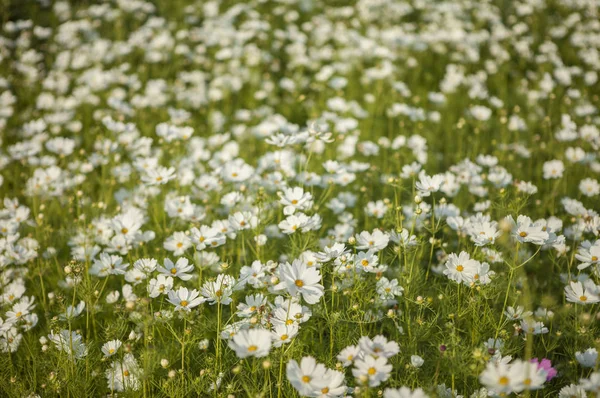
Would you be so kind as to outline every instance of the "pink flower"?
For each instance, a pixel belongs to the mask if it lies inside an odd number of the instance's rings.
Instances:
[[[538,364],[538,367],[543,369],[547,372],[547,376],[546,381],[550,381],[552,379],[557,376],[557,371],[556,369],[552,367],[551,361],[549,359],[545,358],[540,361],[539,362],[538,358],[533,358],[530,362]]]

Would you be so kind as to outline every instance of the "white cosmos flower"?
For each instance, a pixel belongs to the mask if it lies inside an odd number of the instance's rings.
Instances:
[[[584,241],[579,247],[578,252],[575,256],[581,263],[577,266],[578,270],[582,270],[587,268],[592,265],[596,265],[600,264],[600,240],[596,240],[593,244],[589,241]]]
[[[582,282],[575,282],[571,281],[568,286],[565,287],[565,292],[567,301],[580,304],[592,304],[600,302],[600,298],[597,294],[597,287],[593,283],[584,285]]]
[[[313,396],[314,391],[323,389],[327,386],[328,382],[325,378],[327,368],[324,365],[317,363],[313,357],[308,356],[303,358],[299,364],[294,360],[289,361],[286,367],[286,374],[289,381],[301,396]]]
[[[444,176],[439,174],[432,176],[428,176],[422,172],[419,177],[419,181],[416,182],[415,186],[420,196],[427,197],[434,193],[439,191],[441,187],[445,180]]]
[[[229,347],[234,350],[238,358],[245,358],[251,356],[259,358],[266,357],[269,353],[272,343],[271,334],[268,330],[262,329],[251,329],[247,330],[241,330],[235,334],[229,342]]]
[[[81,335],[74,331],[64,330],[64,329],[57,333],[52,332],[47,338],[54,343],[57,349],[67,353],[70,359],[74,361],[87,356],[88,352],[87,348],[83,340]]]
[[[383,232],[376,228],[371,234],[367,231],[362,231],[360,234],[356,235],[356,248],[360,250],[382,250],[387,247],[390,239],[389,235]]]
[[[421,388],[419,388],[412,390],[407,387],[402,387],[398,389],[388,388],[384,390],[383,397],[386,398],[430,398]]]
[[[399,353],[399,345],[394,341],[390,341],[385,337],[381,335],[377,335],[372,339],[367,336],[361,337],[359,341],[359,346],[363,354],[372,356],[376,358],[381,357],[389,358]]]
[[[280,196],[280,203],[285,206],[283,211],[285,215],[292,215],[297,210],[308,210],[312,205],[312,195],[308,192],[304,192],[303,188],[299,187],[295,187],[293,188],[288,188],[284,189]]]
[[[279,324],[274,326],[271,332],[273,343],[273,347],[279,347],[284,344],[290,343],[294,337],[298,334],[299,328],[297,323],[293,323],[289,325],[283,324]]]
[[[303,299],[309,304],[316,304],[324,294],[324,287],[319,283],[321,279],[321,275],[319,271],[316,267],[312,267],[308,268],[305,263],[299,260],[294,260],[292,264],[286,263],[280,265],[278,269],[280,282],[275,288],[278,290],[286,289],[291,296],[295,297],[302,294]]]
[[[424,363],[424,359],[421,357],[417,355],[412,355],[411,358],[411,365],[416,368],[420,368]]]
[[[562,177],[565,169],[564,163],[559,160],[553,160],[543,163],[543,179],[557,179]]]
[[[336,370],[328,369],[327,368],[324,378],[326,380],[326,384],[323,388],[316,387],[311,395],[321,398],[327,398],[340,397],[344,396],[347,390],[345,383],[345,375],[341,372]]]
[[[169,276],[176,277],[184,281],[189,281],[192,277],[192,275],[188,273],[191,272],[194,268],[193,264],[189,264],[189,260],[183,257],[178,259],[176,263],[174,263],[168,258],[164,258],[164,267],[158,267],[157,270],[165,276]]]
[[[549,239],[550,235],[542,222],[533,222],[529,217],[522,215],[518,215],[516,223],[510,215],[505,219],[513,225],[513,235],[520,243],[532,243],[538,245],[543,245]]]
[[[173,286],[173,278],[169,276],[158,275],[156,279],[152,279],[149,281],[147,289],[149,294],[149,297],[153,298],[157,297],[162,294],[168,294],[171,290]]]
[[[281,221],[278,225],[281,230],[284,234],[292,234],[299,230],[304,229],[311,221],[310,217],[309,217],[303,213],[296,213],[296,214],[288,216],[285,220]]]
[[[169,167],[157,166],[157,167],[145,170],[145,174],[142,174],[141,181],[149,185],[163,185],[176,178],[175,169],[174,167]]]
[[[193,308],[201,304],[207,300],[200,296],[200,292],[195,289],[191,291],[184,287],[181,287],[177,290],[173,290],[169,291],[168,296],[168,302],[176,306],[175,310],[189,311]]]
[[[359,383],[365,385],[372,387],[376,387],[389,378],[392,370],[392,365],[388,363],[387,358],[382,356],[376,358],[369,355],[357,360],[354,363],[355,367],[352,369],[352,373]]]
[[[127,390],[137,391],[141,385],[139,378],[141,371],[137,362],[132,353],[126,353],[122,361],[116,361],[112,363],[105,373],[109,389],[120,392]]]
[[[469,254],[463,251],[458,256],[453,253],[448,256],[448,259],[445,264],[446,269],[442,272],[450,279],[458,283],[467,283],[472,280],[478,269],[479,263],[478,261],[471,259]]]
[[[121,347],[122,343],[120,340],[111,340],[103,345],[101,350],[106,358],[116,354],[119,348]]]
[[[582,367],[592,368],[595,367],[598,361],[598,351],[593,347],[581,352],[577,351],[575,354],[577,360]]]

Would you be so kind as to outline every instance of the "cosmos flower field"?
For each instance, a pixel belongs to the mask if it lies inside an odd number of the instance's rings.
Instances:
[[[461,397],[600,397],[599,347],[600,343],[600,89],[600,3],[592,0],[441,1],[369,0],[344,1],[282,0],[217,1],[157,0],[63,1],[3,1],[0,38],[0,397],[382,397],[386,398]]]

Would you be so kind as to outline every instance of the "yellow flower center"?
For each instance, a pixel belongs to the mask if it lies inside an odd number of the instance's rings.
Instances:
[[[464,270],[464,266],[462,265],[458,265],[457,267],[456,265],[456,269],[458,272],[462,272]]]
[[[295,199],[290,202],[294,205],[296,205],[298,202],[298,200],[295,200]]]
[[[583,295],[579,297],[579,300],[583,302],[586,302],[587,301],[587,297],[584,295]]]
[[[256,345],[252,345],[248,347],[248,351],[250,352],[254,352],[259,348]]]
[[[300,288],[304,286],[304,284],[302,280],[299,279],[295,281],[295,285]]]
[[[302,381],[305,383],[309,383],[311,381],[311,377],[306,375],[302,377]]]
[[[175,275],[177,273],[177,269],[175,268],[173,268],[170,270],[171,274]]]
[[[131,373],[127,370],[124,370],[123,372],[123,376],[128,377],[130,374]]]
[[[121,234],[126,234],[128,233],[128,229],[126,228],[122,228],[121,232],[123,233]]]
[[[284,334],[279,338],[283,341],[287,340],[289,336],[286,334]]]
[[[502,376],[498,381],[498,384],[502,386],[505,386],[509,384],[509,380],[506,376]]]
[[[181,301],[180,305],[183,307],[187,307],[189,303],[187,302],[189,301],[184,300],[182,301]]]
[[[365,259],[361,261],[361,265],[364,267],[367,267],[369,265],[369,261]]]
[[[528,235],[527,232],[522,231],[522,232],[519,233],[519,236],[522,237],[526,237]]]
[[[327,394],[329,392],[329,388],[328,387],[324,387],[321,391],[323,394]]]
[[[368,369],[367,373],[372,376],[373,375],[377,374],[376,373],[376,369],[373,367],[372,367]]]

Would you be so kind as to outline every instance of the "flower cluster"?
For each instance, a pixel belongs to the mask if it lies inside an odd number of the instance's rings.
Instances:
[[[3,354],[0,382],[5,396],[150,396],[465,397],[524,395],[583,397],[600,395],[598,349],[600,294],[600,23],[600,3],[591,0],[439,1],[369,0],[322,2],[307,0],[268,1],[118,0],[95,2],[39,0],[3,6],[0,45],[0,348]]]

